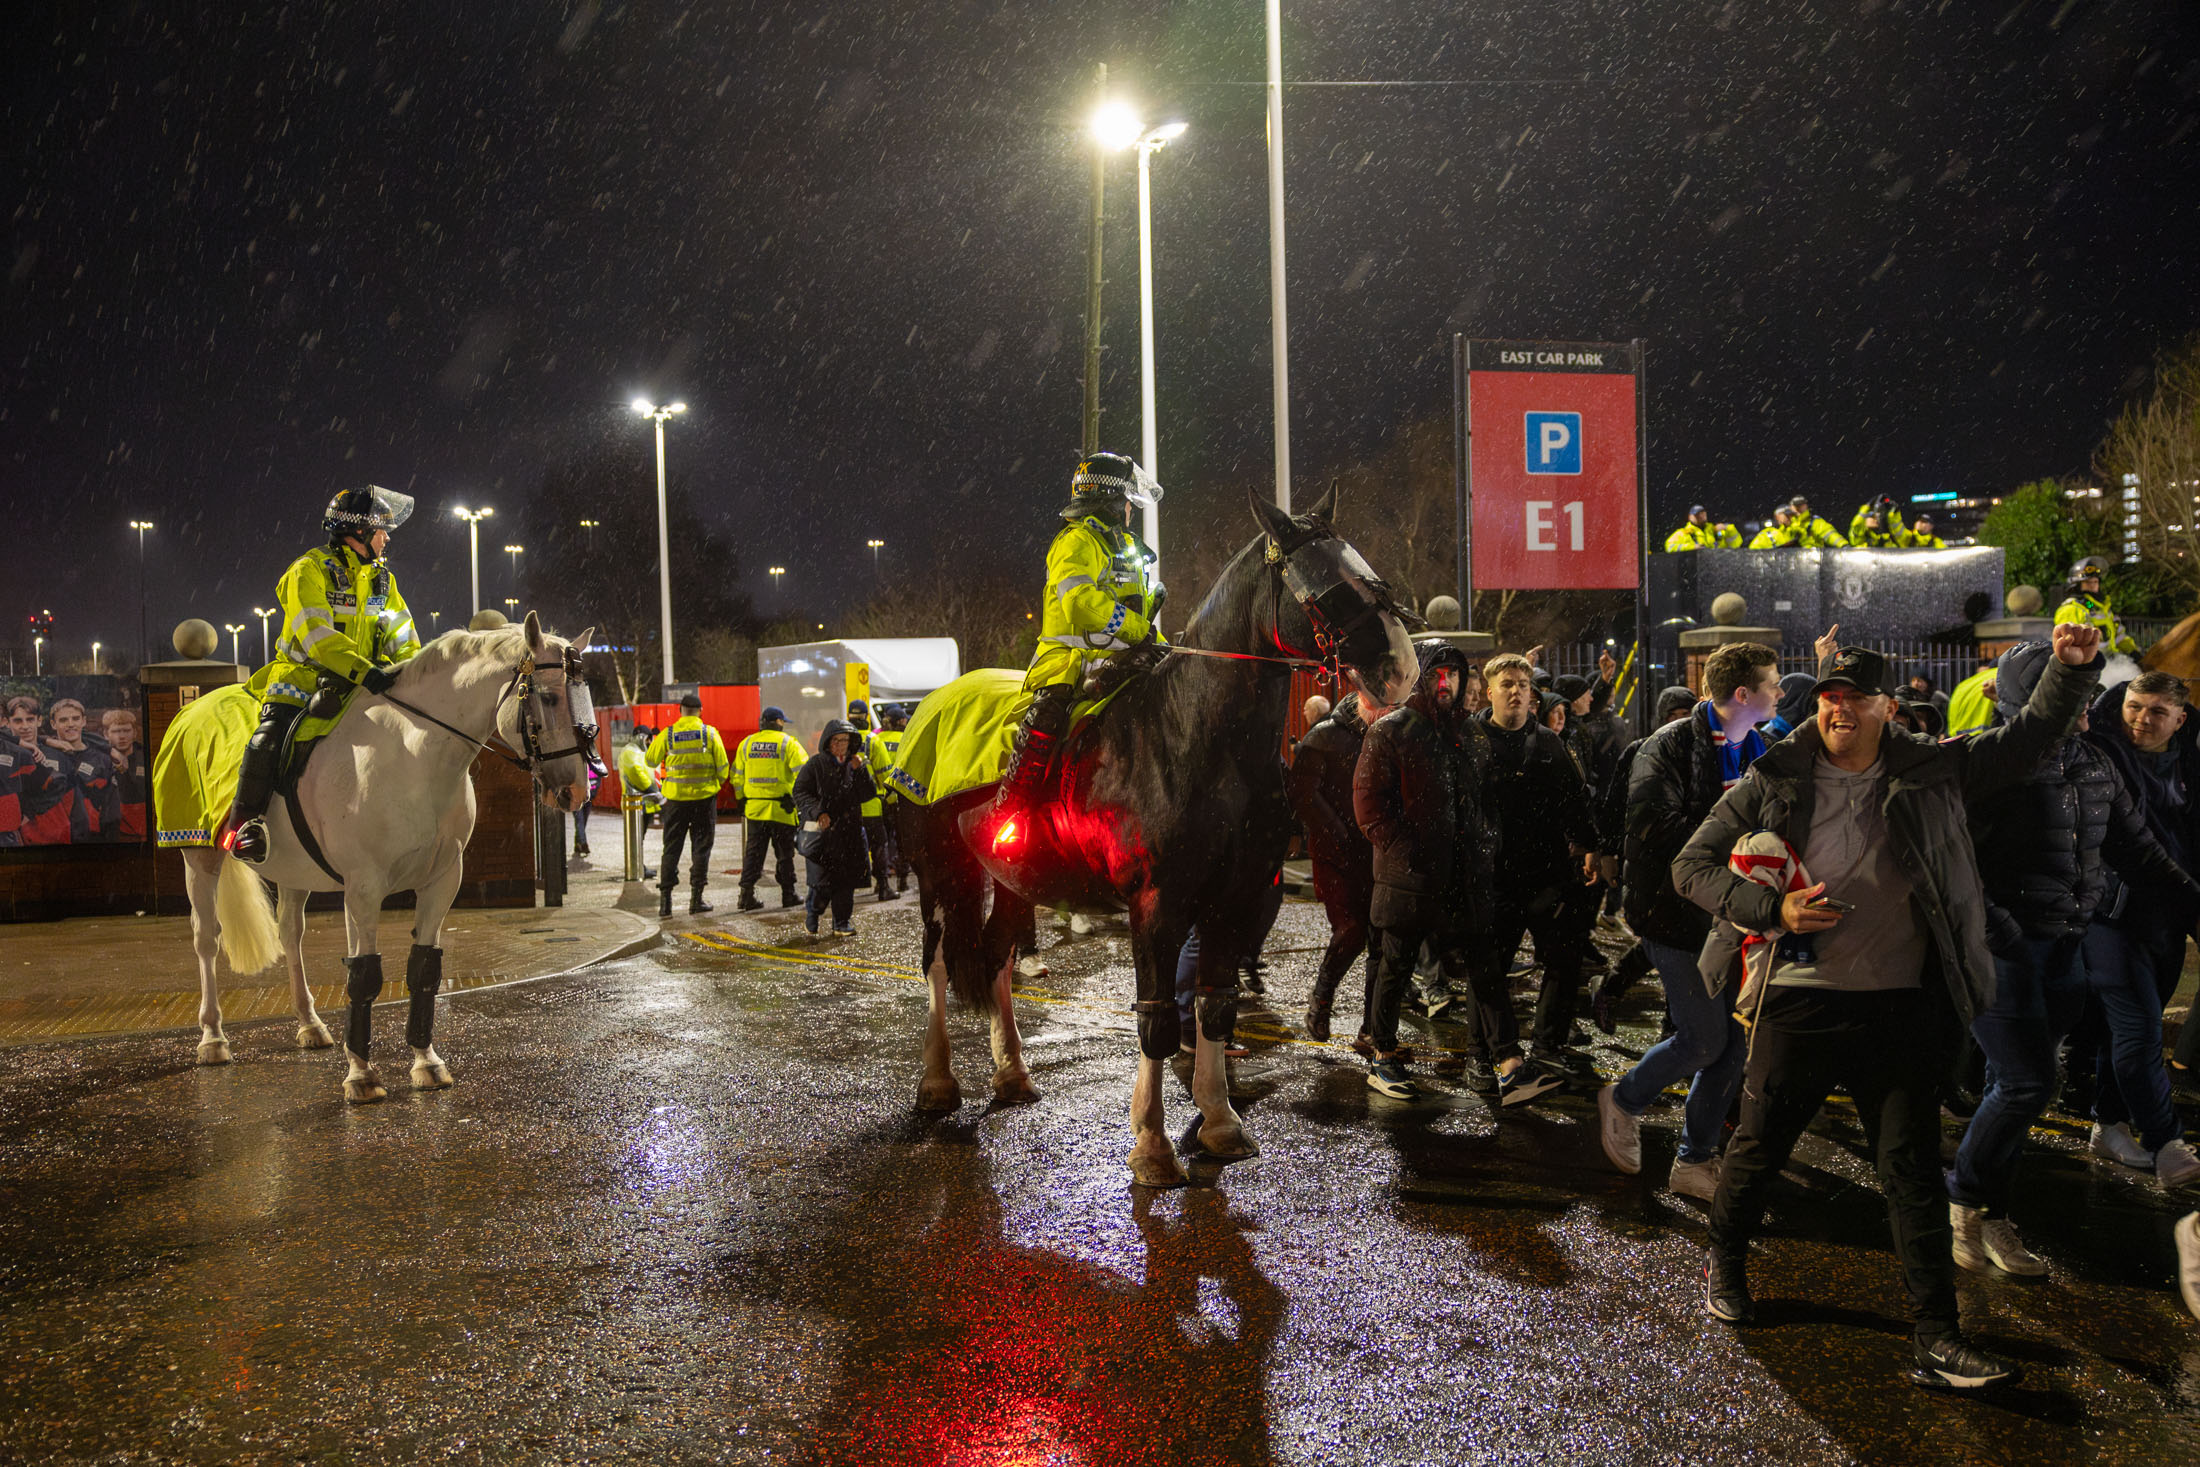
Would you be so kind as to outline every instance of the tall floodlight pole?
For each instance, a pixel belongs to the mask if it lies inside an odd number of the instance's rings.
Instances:
[[[34,676],[42,676],[42,649],[44,637],[40,635],[33,638],[34,646]]]
[[[1286,297],[1281,74],[1280,0],[1266,0],[1266,80],[1273,366],[1274,378],[1274,428],[1277,507],[1288,512],[1291,507]]]
[[[1091,191],[1092,213],[1090,244],[1088,308],[1086,326],[1081,441],[1083,454],[1094,454],[1099,448],[1099,370],[1103,284],[1103,252],[1106,144],[1101,138],[1093,153]],[[1098,118],[1109,114],[1106,91],[1107,68],[1104,63],[1095,67],[1096,116],[1095,135],[1099,137]]]
[[[141,664],[149,660],[149,643],[147,607],[145,534],[154,528],[153,522],[133,519],[128,525],[137,533],[140,564],[140,619],[141,645],[140,658]]]
[[[674,679],[672,640],[672,618],[669,567],[669,540],[666,481],[664,425],[667,417],[686,411],[685,402],[675,402],[660,408],[645,399],[636,398],[632,405],[635,413],[653,419],[655,434],[657,505],[658,510],[662,672],[662,682],[669,685]]]
[[[471,604],[471,614],[477,614],[482,608],[480,593],[478,528],[481,520],[493,517],[494,509],[486,506],[478,510],[471,510],[463,506],[454,506],[453,514],[469,523],[469,553]]]
[[[503,547],[508,556],[509,564],[509,580],[510,588],[514,591],[518,591],[517,576],[517,562],[520,555],[524,550],[523,546],[516,544],[508,544]]]
[[[885,542],[881,539],[871,538],[866,541],[867,547],[872,549],[874,557],[874,581],[878,579],[880,575],[879,553]]]
[[[91,645],[92,651],[92,658],[91,671],[94,676],[98,675],[99,669],[98,663],[100,650],[102,645],[100,641],[94,640]]]
[[[269,618],[275,614],[276,609],[254,607],[253,612],[261,621],[263,648],[263,666],[271,661],[269,633]]]
[[[1141,316],[1142,463],[1148,474],[1158,480],[1154,303],[1152,275],[1150,169],[1152,155],[1185,132],[1188,124],[1174,121],[1145,134],[1138,142],[1139,271]],[[1145,504],[1143,508],[1143,538],[1148,548],[1159,554],[1158,504]]]
[[[241,633],[245,628],[245,624],[224,624],[225,629],[232,635],[232,661],[241,666],[241,652],[240,641]]]

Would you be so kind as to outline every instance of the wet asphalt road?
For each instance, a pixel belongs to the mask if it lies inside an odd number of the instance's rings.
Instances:
[[[778,916],[565,979],[456,996],[437,1033],[459,1086],[416,1096],[397,1070],[386,1105],[347,1110],[334,1057],[291,1050],[288,1022],[238,1030],[234,1067],[194,1069],[188,1035],[0,1050],[0,1458],[48,1462],[604,1460],[968,1464],[1627,1462],[2192,1462],[2200,1452],[2200,1330],[2174,1296],[2169,1228],[2178,1210],[2145,1179],[2082,1160],[2082,1134],[2050,1136],[2028,1162],[2025,1235],[2055,1266],[2045,1284],[1963,1276],[1964,1313],[1976,1333],[2031,1368],[2026,1385],[1988,1400],[1933,1397],[1906,1384],[1900,1289],[1853,1117],[1837,1108],[1804,1147],[1754,1274],[1764,1324],[1739,1333],[1706,1317],[1699,1301],[1701,1210],[1660,1190],[1679,1112],[1652,1112],[1643,1178],[1620,1178],[1602,1163],[1587,1097],[1494,1119],[1479,1099],[1448,1087],[1414,1106],[1373,1097],[1343,1049],[1263,1042],[1237,1068],[1238,1101],[1263,1155],[1158,1195],[1128,1186],[1128,945],[1103,934],[1069,942],[1021,1012],[1039,1106],[988,1110],[984,1031],[964,1016],[954,1027],[965,1108],[942,1120],[913,1114],[924,989],[912,979],[915,901],[859,911],[857,940],[816,946]],[[1289,903],[1270,949],[1311,949],[1327,935],[1318,907]],[[1298,1012],[1315,954],[1275,955],[1275,1007]],[[1655,991],[1646,989],[1606,1068],[1653,1036]],[[387,1059],[403,1026],[393,1007],[378,1014]],[[1187,1132],[1197,1115],[1176,1086],[1170,1124]],[[741,950],[739,938],[787,944],[794,956]]]

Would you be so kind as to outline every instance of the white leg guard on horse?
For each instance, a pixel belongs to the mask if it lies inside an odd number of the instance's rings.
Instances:
[[[305,906],[308,894],[303,889],[283,888],[279,892],[277,921],[298,1023],[295,1037],[299,1048],[313,1050],[333,1048],[335,1040],[319,1013],[305,975],[302,948],[305,925]]]
[[[1013,952],[996,977],[994,990],[995,1010],[991,1024],[991,1048],[996,1067],[993,1079],[995,1104],[1007,1106],[1034,1104],[1041,1098],[1024,1064],[1013,1004],[1012,987],[1016,966]]]
[[[953,1111],[961,1105],[959,1085],[953,1072],[951,1054],[945,1023],[947,1003],[948,977],[943,953],[936,953],[928,974],[930,997],[924,1044],[924,1074],[918,1089],[917,1106],[920,1111]]]
[[[1128,1158],[1135,1185],[1162,1188],[1183,1187],[1188,1180],[1167,1133],[1162,1087],[1165,1062],[1140,1054],[1130,1110],[1135,1142]]]

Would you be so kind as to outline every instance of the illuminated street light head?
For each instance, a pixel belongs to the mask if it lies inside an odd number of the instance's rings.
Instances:
[[[631,402],[632,410],[638,415],[649,415],[655,412],[655,406],[646,399],[638,397]]]
[[[1164,145],[1184,135],[1189,125],[1181,120],[1161,125],[1150,132],[1143,140],[1147,146],[1156,147]]]
[[[1121,101],[1109,101],[1101,105],[1094,113],[1090,123],[1093,136],[1104,149],[1117,150],[1131,146],[1138,142],[1143,132],[1143,124],[1129,104]]]

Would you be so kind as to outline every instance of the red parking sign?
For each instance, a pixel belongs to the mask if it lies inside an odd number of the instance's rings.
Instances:
[[[1481,589],[1637,588],[1640,572],[1637,358],[1635,348],[1626,344],[1472,341],[1467,344],[1467,426],[1473,583]]]

